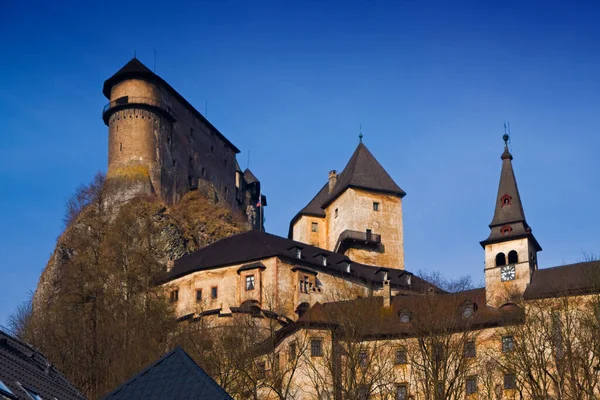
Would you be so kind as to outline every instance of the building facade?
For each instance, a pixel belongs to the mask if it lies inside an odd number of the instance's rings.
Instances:
[[[323,399],[569,399],[597,399],[600,394],[600,260],[542,269],[538,268],[537,253],[542,250],[526,221],[506,135],[499,184],[489,236],[482,242],[485,279],[485,287],[449,293],[403,269],[401,200],[405,195],[361,142],[341,174],[332,171],[320,192],[292,219],[288,239],[262,232],[250,232],[227,238],[172,263],[164,283],[180,318],[191,322],[209,318],[222,321],[240,312],[258,320],[276,319],[279,325],[274,338],[261,345],[256,365],[259,370],[255,394],[258,398]]]

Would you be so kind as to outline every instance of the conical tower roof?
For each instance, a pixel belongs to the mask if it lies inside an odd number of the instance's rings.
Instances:
[[[107,98],[110,98],[110,89],[116,84],[125,80],[133,78],[140,78],[147,79],[157,77],[156,74],[147,67],[138,59],[134,57],[113,75],[104,82],[103,93]]]
[[[531,233],[531,229],[527,223],[512,164],[513,157],[508,148],[508,141],[509,137],[506,133],[503,138],[505,142],[505,146],[503,154],[501,155],[502,165],[493,218],[489,226],[491,230],[490,236],[485,241],[481,242],[482,247],[487,244],[520,238],[530,236],[541,251],[541,248]]]
[[[290,226],[302,215],[325,216],[324,208],[349,188],[357,188],[365,190],[389,194],[403,198],[407,194],[396,183],[368,149],[361,141],[355,150],[347,164],[341,173],[337,175],[337,181],[330,192],[328,181],[317,194],[292,220]]]

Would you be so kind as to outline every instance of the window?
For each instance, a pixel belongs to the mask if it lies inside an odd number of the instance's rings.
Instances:
[[[218,287],[212,287],[211,290],[211,298],[213,299],[217,299],[218,297]]]
[[[259,362],[257,365],[257,374],[258,379],[265,379],[266,375],[266,366],[265,362]]]
[[[400,312],[400,322],[403,323],[409,323],[410,321],[410,314],[408,311],[404,310]]]
[[[514,348],[514,340],[513,336],[503,336],[502,339],[502,352],[509,352],[513,350]]]
[[[296,343],[290,343],[289,346],[289,361],[292,362],[296,359],[296,354],[297,349],[296,347]]]
[[[120,151],[122,151],[123,147],[122,142],[120,142]]]
[[[334,214],[335,218],[339,217],[338,216],[338,208],[336,208]]]
[[[196,289],[196,302],[201,302],[202,300],[202,289]]]
[[[318,232],[318,223],[316,222],[312,222],[311,225],[311,231],[314,232]]]
[[[515,250],[511,250],[508,254],[508,263],[510,264],[514,264],[518,263],[518,254]]]
[[[397,386],[396,391],[396,400],[407,400],[408,398],[408,386],[405,384],[401,384]]]
[[[379,211],[380,207],[380,204],[377,202],[373,202],[373,210],[375,211]]]
[[[255,286],[255,279],[254,275],[250,275],[246,276],[246,291],[249,291],[254,290]]]
[[[501,266],[506,265],[506,258],[504,253],[501,252],[496,255],[496,266]]]
[[[406,349],[402,348],[401,349],[397,349],[395,353],[395,364],[400,365],[406,365],[407,363],[407,353]]]
[[[295,253],[296,253],[296,257],[297,259],[301,259],[302,257],[302,249],[300,248],[296,248]]]
[[[369,386],[362,384],[363,385],[358,385],[357,390],[357,399],[362,400],[368,400],[370,391]]]
[[[474,313],[474,308],[472,304],[470,304],[463,307],[463,318],[467,319],[472,317]]]
[[[444,348],[442,344],[440,343],[438,343],[434,345],[433,350],[433,357],[436,362],[441,362],[443,358],[444,354]]]
[[[323,255],[322,258],[322,264],[323,266],[327,266],[327,256]]]
[[[311,342],[311,356],[316,357],[320,357],[323,355],[322,352],[322,340],[320,339],[312,339]]]
[[[514,389],[516,388],[516,375],[513,373],[508,373],[504,375],[504,388],[505,390]]]
[[[172,290],[170,294],[170,299],[171,303],[177,302],[178,300],[178,289],[174,289],[176,290]]]
[[[474,341],[470,341],[466,343],[465,342],[464,352],[464,356],[467,358],[475,358],[476,356],[476,346]]]
[[[468,395],[475,394],[477,391],[477,377],[475,376],[468,376],[466,380],[466,394]]]
[[[361,368],[366,368],[368,364],[368,355],[366,351],[360,351],[358,355],[358,363]]]

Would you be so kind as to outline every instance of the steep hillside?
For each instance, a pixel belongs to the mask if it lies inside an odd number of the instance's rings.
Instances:
[[[223,238],[248,229],[248,224],[218,201],[215,189],[207,185],[187,194],[177,205],[167,206],[152,197],[136,197],[118,205],[107,193],[103,183],[81,189],[74,202],[69,203],[69,214],[65,231],[58,239],[56,248],[43,272],[34,296],[31,315],[24,321],[21,335],[35,346],[89,398],[98,398],[166,351],[175,328],[175,315],[161,288],[154,284],[165,271],[167,261],[181,256]]]

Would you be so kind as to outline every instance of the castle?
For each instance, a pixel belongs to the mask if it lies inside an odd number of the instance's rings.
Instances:
[[[247,217],[253,229],[262,229],[261,214],[264,218],[263,210],[258,209],[259,205],[266,206],[266,199],[261,193],[260,182],[249,169],[242,171],[236,159],[239,149],[232,143],[180,94],[164,80],[134,57],[103,84],[103,93],[109,100],[102,113],[103,122],[108,126],[108,162],[107,181],[127,180],[127,198],[142,193],[153,194],[166,203],[171,204],[178,202],[184,194],[207,183],[215,188],[219,199],[228,205],[233,210]]]
[[[502,399],[507,398],[551,398],[560,392],[585,386],[588,399],[597,398],[600,385],[600,316],[600,260],[542,269],[537,264],[537,253],[542,250],[527,222],[505,133],[499,184],[488,238],[482,241],[485,287],[450,293],[404,269],[402,203],[405,193],[361,141],[340,174],[331,169],[320,191],[291,219],[288,237],[275,236],[259,229],[229,237],[169,263],[162,283],[181,322],[209,321],[217,326],[238,316],[248,316],[261,324],[272,321],[279,327],[272,341],[261,349],[255,371],[259,398],[281,398],[281,381],[288,379],[286,398]],[[105,82],[104,93],[111,101],[102,114],[109,128],[109,180],[131,175],[144,177],[137,189],[154,193],[166,202],[173,203],[203,180],[212,183],[231,207],[250,216],[249,207],[264,202],[256,179],[249,170],[242,174],[234,159],[238,150],[168,84],[134,59]],[[564,369],[566,344],[573,332],[566,330],[568,310],[592,310],[591,317],[579,324],[575,332],[590,332],[568,343],[578,346],[583,367],[575,372]],[[532,366],[542,358],[550,360],[537,370]],[[563,377],[547,384],[548,377],[561,373]],[[527,366],[517,357],[531,357]],[[534,329],[531,320],[542,325]]]

